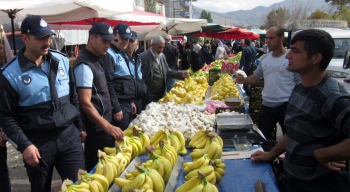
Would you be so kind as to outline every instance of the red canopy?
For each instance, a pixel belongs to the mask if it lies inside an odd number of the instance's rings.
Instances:
[[[211,30],[200,33],[194,34],[194,36],[199,37],[207,37],[223,39],[246,39],[244,38],[256,39],[260,37],[260,35],[247,30],[236,27],[231,27],[233,28],[224,31],[218,32],[213,31]]]

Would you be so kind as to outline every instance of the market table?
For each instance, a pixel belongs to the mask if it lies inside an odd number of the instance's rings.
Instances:
[[[224,175],[221,182],[216,185],[220,192],[255,192],[254,184],[260,179],[266,186],[266,191],[271,192],[279,192],[278,188],[273,171],[269,163],[259,163],[255,164],[249,159],[227,159],[223,161],[226,165],[226,175]],[[184,183],[184,179],[187,173],[183,171],[183,166],[182,166],[179,173],[177,183],[175,189]],[[189,154],[193,150],[189,149],[187,154],[181,157],[184,159],[184,163],[192,161],[192,159]],[[146,155],[139,156],[142,162],[149,160],[149,157]],[[255,149],[259,146],[254,146],[250,149]],[[232,147],[228,150],[234,150]]]

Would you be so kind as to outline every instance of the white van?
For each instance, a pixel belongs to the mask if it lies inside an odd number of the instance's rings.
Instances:
[[[327,32],[333,37],[335,44],[334,56],[326,70],[326,71],[329,75],[337,80],[340,84],[344,86],[344,80],[349,74],[350,76],[350,69],[343,69],[343,64],[346,51],[350,50],[350,30],[337,29],[333,28],[318,28]]]

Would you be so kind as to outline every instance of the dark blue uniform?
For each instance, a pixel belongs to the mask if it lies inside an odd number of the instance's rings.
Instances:
[[[42,159],[48,166],[42,165],[37,167],[33,167],[24,162],[31,184],[31,190],[36,192],[43,191],[50,191],[53,168],[55,166],[60,175],[62,180],[67,178],[75,181],[78,168],[84,168],[83,148],[79,140],[79,131],[83,131],[83,125],[80,117],[79,106],[75,85],[74,77],[69,65],[69,61],[64,54],[51,50],[44,58],[41,68],[24,56],[25,46],[14,59],[2,68],[0,76],[0,113],[0,125],[7,137],[13,140],[18,145],[18,149],[21,153],[31,144],[35,145],[39,151]]]

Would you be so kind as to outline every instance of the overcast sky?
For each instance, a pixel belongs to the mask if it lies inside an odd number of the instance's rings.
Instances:
[[[215,0],[217,1],[211,0],[198,0],[195,2],[193,2],[193,5],[207,11],[217,12],[222,13],[239,10],[250,10],[258,6],[260,6],[269,7],[270,5],[284,1],[285,0]]]

